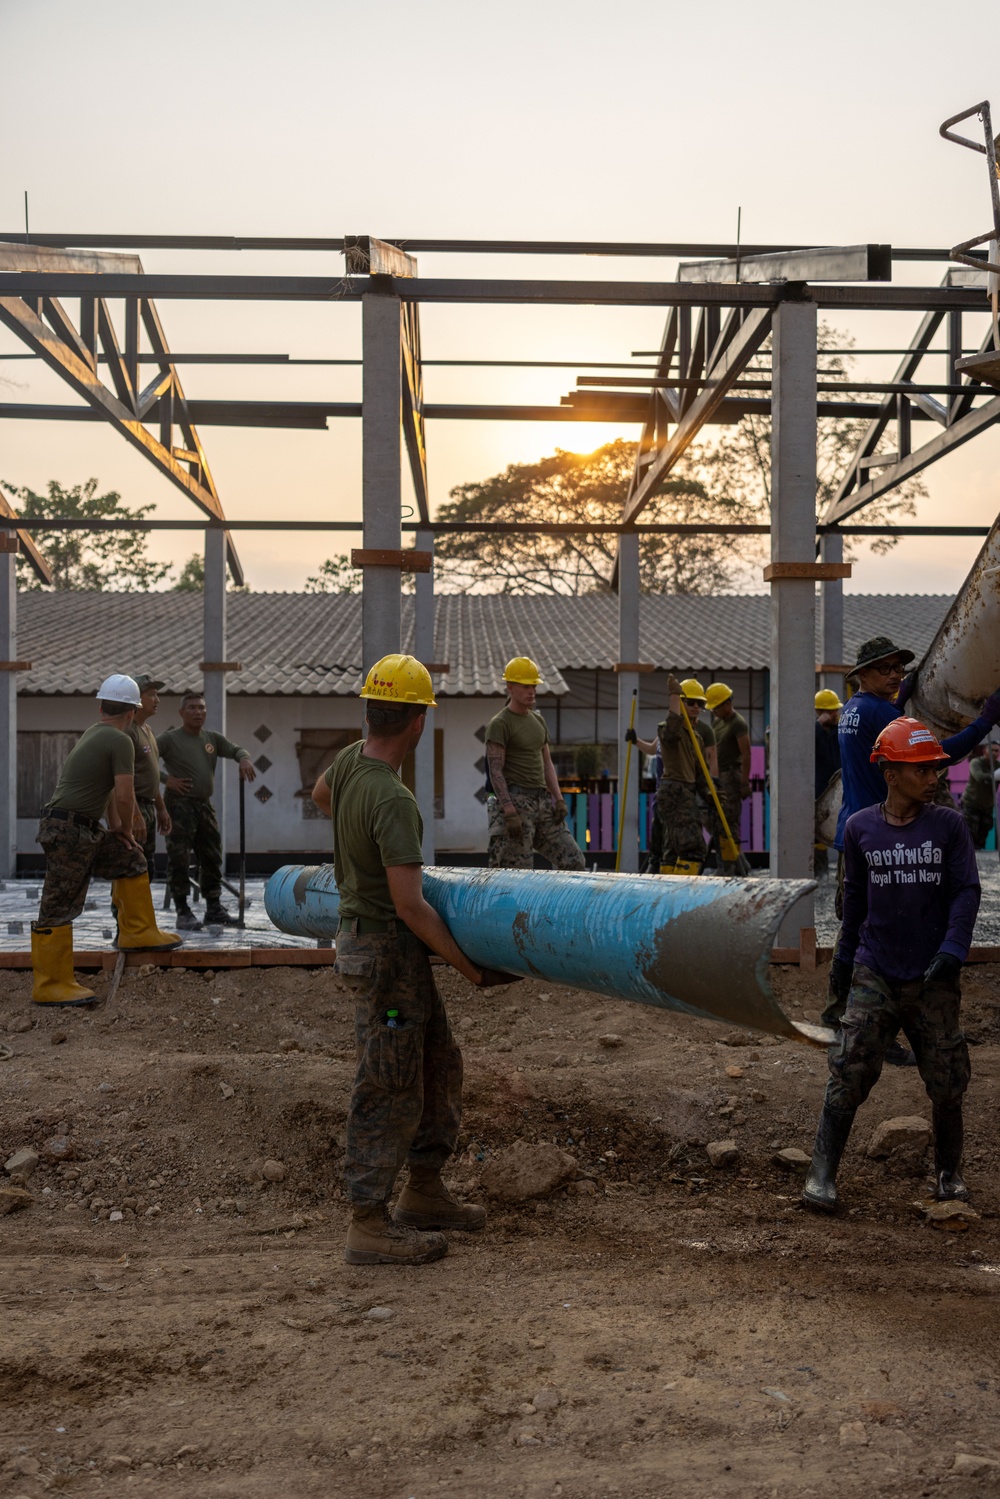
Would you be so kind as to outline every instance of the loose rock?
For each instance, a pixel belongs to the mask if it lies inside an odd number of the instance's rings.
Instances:
[[[7,1022],[7,1032],[11,1034],[22,1034],[32,1030],[32,1020],[27,1016],[15,1016]]]
[[[859,1421],[843,1423],[839,1429],[839,1437],[840,1445],[847,1447],[859,1447],[868,1445],[868,1435],[864,1424]]]
[[[775,1153],[773,1160],[775,1164],[786,1171],[792,1172],[802,1169],[807,1169],[811,1162],[811,1157],[803,1151],[794,1147],[780,1150]]]
[[[261,1173],[264,1180],[270,1182],[275,1183],[283,1181],[286,1175],[286,1168],[283,1162],[272,1159],[267,1159],[263,1162]]]
[[[157,972],[156,965],[151,963],[147,963],[139,966],[137,970],[138,977],[143,978],[147,978],[152,976]]]
[[[500,1201],[515,1202],[546,1197],[576,1175],[577,1165],[575,1158],[553,1144],[544,1142],[536,1144],[519,1141],[499,1152],[485,1167],[482,1174],[482,1185],[488,1196]]]
[[[31,1146],[25,1146],[14,1152],[5,1162],[4,1169],[9,1176],[18,1173],[27,1180],[39,1164],[39,1155]]]
[[[392,1307],[381,1305],[371,1307],[365,1315],[368,1320],[379,1321],[387,1321],[395,1315],[395,1311]]]
[[[913,1205],[932,1227],[950,1232],[964,1232],[975,1222],[979,1220],[980,1214],[968,1204],[954,1201],[926,1203],[921,1201]]]
[[[598,1037],[599,1044],[606,1049],[615,1049],[624,1046],[624,1040],[622,1036],[616,1033],[607,1033]]]
[[[75,1148],[71,1137],[65,1134],[58,1134],[46,1140],[41,1148],[41,1154],[44,1159],[53,1162],[67,1161],[73,1159],[75,1154]]]
[[[14,1187],[0,1188],[0,1217],[29,1207],[34,1200],[29,1192],[23,1189]]]
[[[65,1043],[68,1038],[66,1032],[57,1030],[51,1033],[50,1038],[50,1045],[57,1046]]]
[[[561,1403],[560,1393],[552,1386],[544,1386],[534,1397],[531,1403],[535,1411],[542,1412],[557,1410]]]
[[[105,1459],[103,1465],[106,1471],[112,1472],[121,1471],[126,1471],[132,1467],[133,1460],[130,1455],[122,1454],[112,1454]]]
[[[716,1168],[732,1167],[738,1164],[740,1160],[740,1152],[736,1142],[733,1139],[710,1141],[706,1146],[706,1151],[711,1165]]]
[[[867,1151],[868,1157],[876,1159],[885,1159],[898,1149],[903,1148],[921,1153],[926,1150],[931,1138],[931,1123],[921,1116],[902,1116],[883,1121],[875,1130]]]
[[[995,1474],[1000,1467],[1000,1460],[961,1452],[956,1454],[951,1472],[956,1475],[969,1476],[982,1476],[988,1474]]]
[[[742,1067],[731,1065],[725,1068],[725,1072],[726,1076],[732,1079],[737,1079],[742,1078],[744,1074]]]

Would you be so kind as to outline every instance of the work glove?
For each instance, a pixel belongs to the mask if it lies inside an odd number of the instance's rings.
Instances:
[[[682,695],[682,690],[680,681],[673,673],[669,673],[667,686],[669,695]]]
[[[561,799],[553,804],[553,815],[557,821],[562,821],[566,819],[568,811],[567,804]]]
[[[902,713],[917,684],[918,672],[916,668],[904,677],[897,694],[895,705]]]
[[[522,839],[524,830],[522,818],[516,810],[504,813],[505,832],[508,837],[518,841]]]
[[[629,727],[625,733],[625,739],[628,744],[637,744],[637,734],[634,728]]]
[[[985,701],[981,715],[991,727],[1000,722],[1000,689],[996,689]]]
[[[831,964],[829,979],[829,988],[832,995],[841,1002],[846,1002],[850,992],[853,974],[853,963],[834,957]]]
[[[962,966],[961,960],[951,954],[938,952],[933,958],[924,974],[923,984],[953,984],[958,980]]]
[[[477,987],[488,988],[523,981],[523,976],[509,973],[485,966],[481,971],[481,976]]]

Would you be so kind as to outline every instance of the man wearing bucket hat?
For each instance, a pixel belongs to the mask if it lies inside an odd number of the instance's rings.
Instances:
[[[145,830],[134,795],[135,750],[128,732],[141,699],[137,681],[118,672],[106,678],[98,690],[99,721],[85,731],[65,761],[53,796],[42,812],[37,839],[46,853],[45,880],[37,919],[32,926],[33,1003],[60,1006],[76,1006],[94,1003],[95,993],[76,983],[73,971],[72,924],[83,909],[91,877],[112,880],[112,899],[118,913],[120,950],[168,950],[182,944],[177,934],[158,930],[153,911],[145,860],[140,839]]]
[[[129,731],[135,750],[135,797],[145,828],[143,847],[149,878],[153,879],[156,835],[158,829],[165,838],[171,833],[171,819],[166,809],[160,785],[160,761],[156,737],[148,722],[159,708],[159,691],[166,685],[148,674],[138,674],[135,679],[140,694],[141,702]]]
[[[548,729],[542,714],[535,709],[537,689],[541,682],[539,667],[528,657],[515,657],[506,664],[503,677],[508,703],[486,726],[486,753],[492,795],[488,801],[489,835],[487,862],[490,867],[531,868],[536,851],[557,870],[582,871],[585,867],[584,854],[566,825],[567,808],[551,756]]]
[[[879,1078],[886,1052],[901,1026],[912,1047],[933,1111],[936,1198],[944,1200],[968,1196],[960,1173],[963,1142],[962,1100],[970,1077],[969,1052],[960,1027],[960,971],[968,953],[980,899],[980,883],[972,840],[958,811],[934,805],[939,770],[949,757],[928,728],[913,718],[898,717],[880,732],[870,757],[886,784],[883,801],[851,815],[844,831],[844,918],[833,966],[845,976],[848,997],[838,1041],[830,1050],[830,1076],[803,1198],[806,1205],[827,1212],[837,1209],[836,1173],[857,1110]]]

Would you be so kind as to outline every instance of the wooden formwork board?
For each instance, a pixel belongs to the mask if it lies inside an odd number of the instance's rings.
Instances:
[[[330,966],[335,960],[336,954],[333,948],[312,949],[255,948],[183,949],[162,953],[139,951],[126,954],[126,968],[148,965],[165,968],[225,969],[253,967],[294,966]],[[119,955],[115,950],[80,951],[74,952],[73,965],[77,971],[112,970]],[[0,952],[0,970],[27,969],[31,968],[31,953],[26,951]]]

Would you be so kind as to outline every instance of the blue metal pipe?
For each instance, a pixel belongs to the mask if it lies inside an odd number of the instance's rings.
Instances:
[[[423,895],[446,923],[461,948],[475,964],[557,984],[819,1044],[831,1042],[833,1033],[789,1019],[780,1007],[769,982],[771,950],[782,917],[802,895],[815,888],[812,882],[754,878],[742,880],[437,867],[423,871]],[[269,879],[264,904],[271,921],[285,933],[316,938],[336,938],[340,905],[332,865],[282,867]]]

